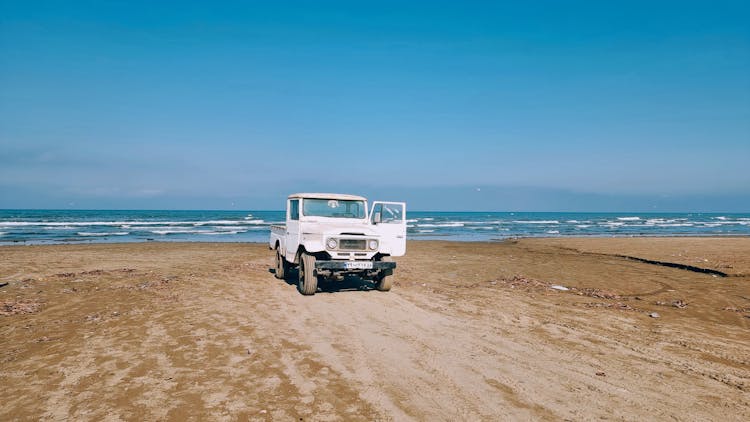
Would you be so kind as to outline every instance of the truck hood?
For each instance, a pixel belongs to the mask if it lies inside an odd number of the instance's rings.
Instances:
[[[333,222],[328,220],[324,222],[306,222],[303,228],[303,234],[310,234],[336,235],[349,234],[361,234],[367,236],[376,236],[377,234],[371,225],[367,223],[357,222]]]

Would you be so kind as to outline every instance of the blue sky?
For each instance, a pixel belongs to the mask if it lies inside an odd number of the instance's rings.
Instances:
[[[619,211],[750,211],[750,7],[747,2],[558,2],[151,2],[13,2],[0,0],[0,208],[137,208],[276,209],[291,191],[325,190],[359,193],[409,201],[412,209],[438,210]]]

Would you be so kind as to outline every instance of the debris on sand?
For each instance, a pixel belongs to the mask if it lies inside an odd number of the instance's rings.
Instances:
[[[99,269],[77,272],[79,273],[69,272],[55,274],[52,276],[59,278],[70,278],[78,276],[98,276],[116,272],[123,273],[132,273],[136,270],[132,268],[120,268],[122,269],[106,270]]]
[[[621,310],[632,311],[637,311],[639,310],[627,304],[619,302],[614,303],[596,302],[590,302],[583,305],[589,308],[609,308]]]
[[[497,283],[501,283],[513,289],[518,288],[523,288],[524,290],[541,289],[546,289],[550,287],[550,283],[543,282],[538,280],[532,279],[518,275],[516,275],[511,278],[503,278],[491,281],[490,280],[491,285],[494,281],[496,285]]]
[[[660,306],[669,306],[681,309],[686,308],[688,304],[684,301],[680,299],[670,302],[661,301],[657,301],[656,300],[655,305]]]
[[[602,376],[602,377],[606,376],[605,372],[601,371],[597,372],[596,373],[597,376]]]
[[[579,291],[578,295],[581,295],[595,298],[610,299],[620,299],[620,296],[614,293],[608,291],[595,288],[584,288]]]
[[[682,300],[676,300],[672,302],[672,306],[677,308],[682,309],[687,307],[687,303]]]
[[[0,307],[0,315],[4,316],[8,316],[12,315],[21,314],[35,313],[41,308],[41,304],[35,301],[31,300],[19,300],[21,301],[9,302],[2,302],[2,305]]]
[[[94,314],[88,315],[85,317],[85,321],[88,322],[97,322],[101,320],[101,317],[98,312]]]
[[[600,299],[606,299],[613,300],[613,302],[591,302],[579,304],[588,308],[598,308],[613,309],[625,311],[634,311],[643,312],[643,310],[635,308],[627,303],[622,303],[628,300],[615,293],[597,288],[586,288],[568,287],[528,278],[520,275],[516,275],[511,278],[503,278],[489,281],[488,284],[495,285],[501,283],[508,287],[529,292],[540,292],[549,291],[549,289],[565,292],[569,292],[581,296],[585,296]]]
[[[649,317],[654,318],[660,318],[660,316],[657,312],[653,312],[649,314]]]
[[[726,311],[742,313],[750,313],[750,308],[736,307],[732,306],[728,306],[721,309],[725,311]]]

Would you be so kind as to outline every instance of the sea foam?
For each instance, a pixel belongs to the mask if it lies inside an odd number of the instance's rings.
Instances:
[[[97,232],[77,232],[77,235],[86,237],[87,236],[93,237],[110,236],[122,236],[127,235],[130,233],[128,232],[107,232],[103,233]]]

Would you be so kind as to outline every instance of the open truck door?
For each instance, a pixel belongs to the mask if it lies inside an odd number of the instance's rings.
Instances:
[[[406,204],[402,202],[390,202],[374,201],[370,215],[370,223],[374,225],[377,231],[380,235],[381,251],[392,256],[404,256],[406,247]]]

